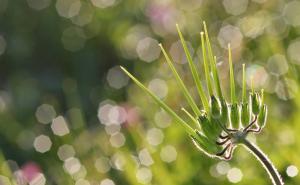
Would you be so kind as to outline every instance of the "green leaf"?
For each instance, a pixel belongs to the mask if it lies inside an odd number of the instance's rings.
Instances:
[[[205,32],[206,44],[208,52],[209,59],[212,71],[214,81],[217,95],[219,97],[222,99],[223,99],[222,91],[221,89],[219,77],[216,65],[216,57],[213,56],[213,54],[212,50],[208,33],[207,28],[205,21],[203,21],[204,31]]]
[[[173,73],[178,84],[184,95],[187,100],[188,103],[191,107],[196,116],[198,116],[200,115],[200,111],[186,87],[180,77],[171,61],[169,57],[164,49],[160,43],[159,45],[162,51],[164,56],[165,56],[167,62]]]
[[[214,95],[213,94],[213,92],[210,76],[209,72],[210,73],[209,67],[207,61],[206,50],[205,46],[204,33],[202,32],[200,33],[201,37],[201,41],[202,49],[203,58],[204,68],[206,80],[207,86],[208,91],[210,96]]]
[[[202,87],[201,81],[193,61],[190,53],[187,47],[186,43],[182,34],[179,28],[178,24],[176,24],[176,26],[181,42],[189,64],[190,69],[192,73],[193,78],[196,84],[196,85],[200,98],[205,110],[207,111],[209,110],[209,106],[208,101],[205,95],[205,93]]]
[[[232,61],[231,48],[229,43],[228,46],[228,56],[230,71],[230,82],[231,98],[231,103],[236,103],[235,87],[235,83],[234,74]]]
[[[162,101],[154,94],[148,89],[132,75],[124,68],[121,66],[120,66],[123,71],[138,85],[141,89],[153,98],[155,102],[169,114],[173,119],[173,120],[181,125],[185,128],[186,132],[190,134],[190,135],[194,135],[194,130],[184,121],[168,106]]]

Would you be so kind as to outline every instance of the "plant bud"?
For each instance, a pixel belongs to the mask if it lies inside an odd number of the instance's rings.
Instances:
[[[228,111],[228,106],[225,100],[223,100],[225,99],[221,100],[221,104],[222,108],[221,109],[222,111],[220,121],[227,129],[229,126]]]
[[[243,103],[241,106],[241,121],[244,126],[247,126],[250,122],[250,114],[251,116],[250,108],[248,103]]]
[[[234,129],[238,129],[239,128],[240,118],[240,114],[239,105],[237,103],[233,103],[235,104],[232,104],[230,108],[231,108],[230,115],[231,124]]]
[[[250,95],[252,106],[252,111],[254,115],[258,115],[260,111],[260,106],[261,102],[260,101],[260,97],[258,92],[255,92],[251,94]]]
[[[213,155],[222,149],[221,147],[217,145],[211,140],[210,140],[201,133],[200,132],[196,130],[194,135],[191,136],[194,143],[198,149],[206,154],[211,155]]]
[[[221,107],[222,109],[221,104],[219,100],[219,99],[214,96],[211,96],[211,103],[210,101],[211,105],[211,113],[213,118],[220,118],[221,114]]]
[[[208,118],[207,114],[204,111],[199,117],[198,122],[199,122],[205,136],[206,136],[211,139],[213,139],[215,137],[214,134],[214,130],[210,121]]]
[[[266,125],[267,117],[267,106],[264,104],[261,108],[261,109],[258,116],[258,123],[261,128],[262,128]]]

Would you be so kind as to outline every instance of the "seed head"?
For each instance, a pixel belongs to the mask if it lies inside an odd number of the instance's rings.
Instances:
[[[181,78],[167,53],[161,44],[159,45],[165,58],[183,94],[193,113],[189,113],[183,107],[182,109],[196,126],[194,128],[179,116],[167,105],[140,82],[124,68],[121,67],[124,72],[140,87],[157,102],[160,107],[170,114],[174,121],[182,125],[191,138],[194,144],[203,152],[209,156],[227,160],[231,159],[234,149],[238,143],[244,137],[250,132],[259,133],[266,123],[267,117],[267,107],[264,103],[263,90],[261,93],[255,92],[252,87],[252,91],[247,99],[245,67],[243,63],[243,74],[242,97],[240,101],[236,95],[234,71],[230,45],[228,45],[228,55],[230,83],[230,102],[224,98],[216,65],[217,61],[213,54],[205,22],[203,23],[204,31],[200,35],[201,40],[204,75],[201,77],[188,49],[184,38],[178,25],[176,25],[177,29],[191,72],[192,76],[197,88],[200,99],[200,102],[196,103]],[[207,92],[204,91],[203,85],[207,85]],[[201,78],[203,78],[206,84],[203,84]]]

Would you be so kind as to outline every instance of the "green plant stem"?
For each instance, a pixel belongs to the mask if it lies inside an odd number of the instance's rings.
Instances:
[[[270,160],[257,146],[250,142],[246,139],[244,139],[241,141],[244,146],[253,153],[255,157],[259,160],[264,167],[268,173],[274,185],[284,185],[284,184],[280,175],[277,170],[274,166]]]

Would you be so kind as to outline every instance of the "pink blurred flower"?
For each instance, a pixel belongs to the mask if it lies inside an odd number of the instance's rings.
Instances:
[[[123,104],[122,107],[126,110],[127,114],[126,118],[126,122],[123,123],[123,124],[125,127],[130,126],[132,126],[136,124],[141,120],[139,112],[137,107],[133,107],[133,106],[127,104]]]
[[[21,168],[22,174],[27,181],[28,182],[29,182],[35,178],[40,172],[41,174],[41,169],[39,165],[34,162],[28,162],[24,164]]]

